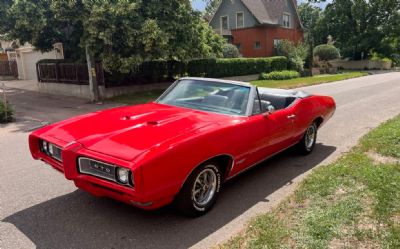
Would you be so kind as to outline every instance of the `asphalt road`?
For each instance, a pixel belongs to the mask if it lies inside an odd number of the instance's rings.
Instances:
[[[71,98],[64,99],[43,100],[25,105],[32,110],[28,111],[22,107],[20,113],[24,118],[12,125],[0,126],[0,248],[146,248],[208,248],[226,240],[244,228],[249,219],[260,213],[267,211],[292,192],[300,180],[318,165],[325,164],[335,159],[356,144],[359,138],[380,123],[400,113],[400,73],[388,73],[304,88],[308,92],[334,96],[337,102],[337,112],[329,123],[320,130],[317,147],[312,155],[305,157],[298,156],[291,151],[285,152],[243,174],[226,184],[214,209],[205,216],[195,219],[190,219],[180,216],[170,206],[154,212],[146,212],[109,199],[99,199],[75,188],[72,182],[66,181],[62,175],[41,162],[33,161],[29,155],[27,141],[27,130],[44,121],[53,121],[62,117],[102,107],[91,106]],[[35,100],[34,93],[16,93],[10,97],[11,101],[29,99]],[[60,107],[75,107],[60,110]],[[39,109],[47,106],[44,112]]]

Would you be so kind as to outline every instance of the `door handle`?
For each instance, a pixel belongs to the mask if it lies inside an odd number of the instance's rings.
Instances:
[[[288,119],[292,119],[296,118],[296,115],[292,114],[294,115],[288,115],[287,117]]]

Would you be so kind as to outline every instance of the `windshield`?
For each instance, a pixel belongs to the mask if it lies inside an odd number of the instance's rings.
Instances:
[[[171,89],[158,100],[159,103],[188,108],[205,111],[231,115],[245,115],[246,113],[247,105],[250,92],[250,87],[227,83],[215,82],[210,81],[192,80],[188,79],[186,80],[181,80]]]

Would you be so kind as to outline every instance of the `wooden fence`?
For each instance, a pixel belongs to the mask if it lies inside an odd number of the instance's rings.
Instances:
[[[88,69],[86,64],[65,63],[37,63],[36,67],[38,79],[39,82],[58,83],[74,84],[83,85],[89,85],[89,80]],[[104,85],[104,73],[101,63],[95,64],[98,83],[100,85]]]
[[[0,76],[11,76],[17,78],[18,78],[18,72],[17,65],[16,61],[0,61]]]

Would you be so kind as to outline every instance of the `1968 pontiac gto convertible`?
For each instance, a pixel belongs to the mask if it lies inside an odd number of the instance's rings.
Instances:
[[[86,114],[44,127],[32,133],[28,139],[33,158],[42,160],[61,172],[79,188],[99,197],[103,196],[113,198],[144,209],[155,209],[173,202],[186,215],[202,215],[211,209],[216,200],[223,182],[281,151],[294,146],[303,154],[309,154],[313,149],[316,141],[317,131],[333,114],[336,107],[332,97],[312,95],[299,91],[258,88],[247,83],[203,78],[182,78],[176,82],[154,102],[140,105],[123,107]]]

